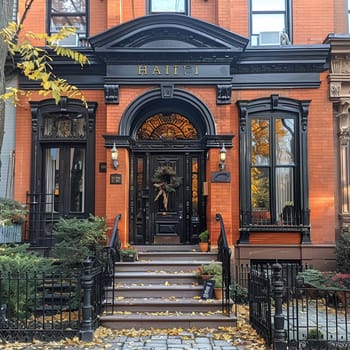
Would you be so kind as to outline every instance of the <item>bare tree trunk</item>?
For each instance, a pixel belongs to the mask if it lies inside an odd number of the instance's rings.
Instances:
[[[4,28],[12,19],[13,10],[14,2],[13,0],[0,0],[0,28]],[[5,67],[7,55],[7,46],[0,37],[0,94],[3,94],[5,91],[6,75],[5,77]],[[0,155],[2,147],[4,136],[5,114],[5,103],[2,101],[0,101]],[[0,170],[1,168],[1,159],[0,161]]]

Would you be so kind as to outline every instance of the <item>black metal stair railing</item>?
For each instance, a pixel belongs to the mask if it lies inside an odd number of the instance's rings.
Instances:
[[[222,287],[223,291],[222,306],[222,310],[225,315],[230,316],[230,296],[231,274],[231,250],[228,245],[226,233],[224,225],[223,219],[220,213],[216,213],[216,219],[220,224],[220,234],[218,238],[218,253],[217,258],[222,264]]]
[[[105,264],[104,269],[107,280],[107,285],[112,281],[114,273],[114,266],[115,262],[120,261],[120,257],[121,241],[119,235],[119,230],[118,226],[122,215],[118,214],[115,218],[113,227],[112,232],[111,238],[108,245],[103,250],[103,255],[105,255]]]

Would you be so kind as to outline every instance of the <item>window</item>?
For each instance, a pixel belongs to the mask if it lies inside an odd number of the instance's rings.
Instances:
[[[189,0],[148,0],[148,10],[149,14],[166,13],[173,13],[184,14],[188,15],[189,13]]]
[[[94,202],[95,154],[95,116],[97,104],[89,101],[87,109],[80,100],[62,97],[57,105],[53,99],[38,101],[31,101],[32,117],[32,135],[31,182],[29,226],[31,234],[30,242],[45,242],[51,239],[53,225],[61,217],[71,217],[84,218],[88,217],[90,213],[94,213]]]
[[[251,29],[250,27],[251,37],[250,43],[252,46],[263,45],[280,45],[286,37],[288,43],[290,39],[292,31],[291,30],[291,0],[250,0],[250,21]]]
[[[295,171],[295,119],[277,113],[266,117],[264,115],[253,117],[249,120],[250,132],[250,167],[252,219],[252,224],[263,224],[278,223],[291,224],[294,220],[292,210],[286,211],[285,207],[294,205],[294,193],[295,187],[294,183]]]
[[[76,35],[72,35],[62,40],[60,44],[64,46],[79,46],[80,44],[79,39],[87,37],[87,32],[88,28],[87,23],[87,0],[49,0],[49,4],[48,8],[49,14],[49,34],[53,34],[58,32],[63,26],[68,26],[76,28]]]
[[[240,162],[241,172],[240,176],[241,186],[241,213],[242,220],[241,225],[267,227],[268,231],[271,225],[287,227],[302,225],[308,225],[308,194],[307,171],[307,112],[309,101],[299,101],[282,98],[277,95],[273,95],[269,98],[250,101],[238,101],[241,113],[240,124]]]

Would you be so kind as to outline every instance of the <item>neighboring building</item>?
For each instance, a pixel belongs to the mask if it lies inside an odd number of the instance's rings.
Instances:
[[[19,201],[27,199],[31,206],[28,239],[34,245],[50,245],[52,222],[60,216],[106,215],[111,226],[115,216],[121,212],[120,233],[124,244],[188,244],[197,242],[199,233],[206,228],[210,230],[212,246],[216,245],[220,227],[214,216],[221,213],[236,263],[277,260],[294,261],[327,269],[334,260],[334,246],[339,225],[337,189],[336,126],[332,111],[333,89],[340,90],[334,65],[329,79],[329,53],[336,39],[328,34],[344,29],[347,22],[346,1],[336,0],[324,2],[297,0],[241,0],[237,1],[187,0],[138,0],[123,2],[116,0],[93,0],[49,1],[39,0],[34,2],[25,22],[25,30],[54,32],[67,23],[77,28],[77,35],[66,39],[61,44],[79,47],[90,59],[90,65],[83,68],[61,58],[53,61],[55,70],[81,89],[89,103],[86,109],[80,101],[63,97],[58,105],[34,92],[29,101],[23,98],[17,108],[15,196]],[[160,171],[169,172],[169,167],[182,182],[168,193],[161,191]],[[19,79],[20,88],[35,90],[35,84]],[[347,168],[349,163],[342,149],[342,169]],[[220,161],[220,152],[225,153],[226,161]],[[347,111],[347,102],[337,114]],[[112,162],[112,149],[116,160]]]

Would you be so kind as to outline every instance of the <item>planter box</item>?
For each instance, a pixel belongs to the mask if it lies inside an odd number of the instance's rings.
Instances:
[[[22,225],[0,225],[0,243],[8,243],[21,242],[22,238]]]
[[[135,262],[136,258],[134,255],[121,255],[121,261],[124,262]]]

